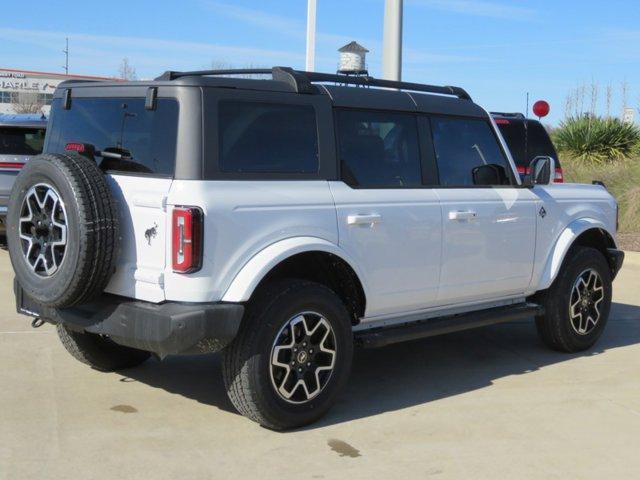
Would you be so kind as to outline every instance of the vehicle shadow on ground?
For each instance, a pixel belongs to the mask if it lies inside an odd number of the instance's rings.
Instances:
[[[481,389],[504,377],[529,373],[553,364],[604,353],[608,350],[640,343],[640,306],[614,303],[609,324],[598,344],[591,350],[578,354],[566,354],[550,351],[538,341],[533,321],[515,322],[389,346],[381,349],[356,349],[351,379],[346,391],[325,418],[306,428],[313,429],[398,410]],[[220,355],[172,357],[160,363],[152,362],[122,373],[132,379],[231,412],[235,411],[227,398],[221,375]]]

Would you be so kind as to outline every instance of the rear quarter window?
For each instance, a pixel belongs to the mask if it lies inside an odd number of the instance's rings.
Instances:
[[[46,147],[47,153],[64,153],[67,143],[81,143],[90,144],[99,152],[103,151],[120,154],[121,159],[111,158],[97,154],[95,160],[104,171],[129,172],[173,176],[175,169],[176,142],[178,115],[178,102],[171,99],[158,99],[156,110],[145,110],[143,98],[73,98],[70,110],[61,109],[60,99],[54,100],[52,107],[51,125]]]
[[[6,127],[0,127],[0,155],[36,155],[42,152],[45,135],[45,129],[35,128],[14,127],[8,126]]]
[[[549,156],[558,161],[557,154],[548,134],[542,125],[536,121],[528,121],[528,130],[525,132],[525,125],[523,120],[510,120],[498,121],[498,126],[517,166],[527,168],[532,160],[538,156]]]
[[[293,173],[302,174],[317,173],[319,169],[318,138],[315,108],[308,105],[301,105],[235,101],[221,101],[219,105],[219,154],[221,171],[227,173]]]

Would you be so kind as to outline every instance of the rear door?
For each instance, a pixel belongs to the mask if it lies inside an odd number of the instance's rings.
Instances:
[[[106,174],[120,214],[121,238],[117,269],[106,289],[109,293],[155,302],[165,300],[163,284],[166,259],[168,216],[166,209],[166,201],[173,179],[175,165],[178,116],[178,103],[175,99],[159,98],[155,110],[144,109],[145,97],[119,98],[84,98],[75,94],[69,110],[61,109],[56,98],[52,107],[51,130],[45,149],[48,153],[64,152],[70,143],[90,144],[99,154],[95,155],[95,160]]]
[[[438,303],[444,305],[508,297],[523,293],[531,281],[535,244],[536,220],[536,198],[530,189],[517,186],[513,173],[488,119],[441,116],[433,115],[430,120],[440,186],[436,191],[441,203],[443,219],[443,242],[442,265]],[[489,164],[495,165],[506,171],[506,179],[497,184],[484,184],[473,174],[474,168]]]
[[[423,309],[436,303],[439,279],[441,243],[441,211],[437,196],[431,188],[425,188],[417,116],[413,113],[376,110],[336,109],[338,148],[342,180],[329,183],[336,204],[340,245],[361,268],[368,287],[367,317],[373,319],[378,316]]]

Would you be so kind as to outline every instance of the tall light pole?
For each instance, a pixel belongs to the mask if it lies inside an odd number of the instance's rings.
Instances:
[[[316,0],[308,0],[307,23],[306,55],[306,62],[305,67],[306,71],[315,71],[315,53],[316,31]]]
[[[65,64],[63,67],[65,71],[65,75],[66,73],[68,76],[69,68],[69,44],[68,37],[66,37],[66,45],[65,50],[63,50],[64,55],[65,53]]]
[[[383,35],[383,55],[382,62],[383,78],[396,81],[401,80],[402,57],[402,39],[403,7],[403,0],[385,0],[384,26]]]

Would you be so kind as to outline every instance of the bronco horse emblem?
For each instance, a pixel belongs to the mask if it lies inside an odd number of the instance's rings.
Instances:
[[[156,238],[158,225],[154,221],[154,226],[150,228],[145,231],[145,237],[149,246],[151,243],[152,238]]]

